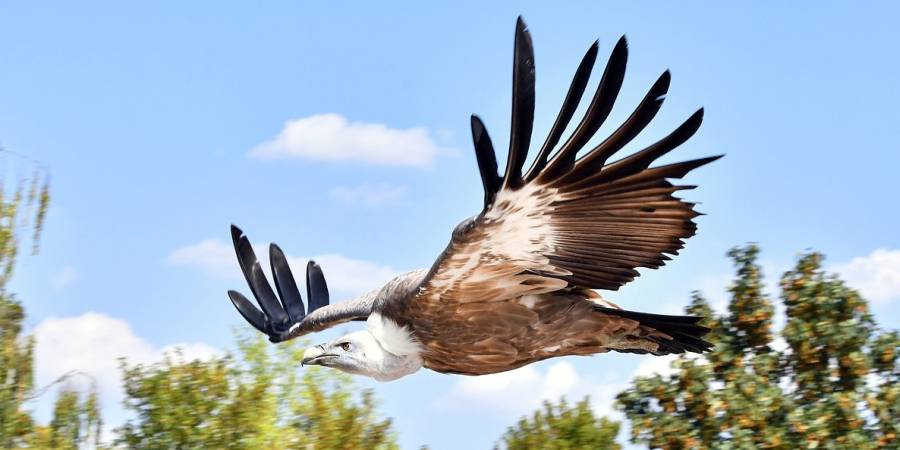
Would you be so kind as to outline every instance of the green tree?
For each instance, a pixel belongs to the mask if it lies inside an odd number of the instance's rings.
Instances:
[[[52,420],[48,425],[35,427],[34,432],[28,437],[26,447],[38,449],[57,450],[76,450],[80,448],[90,448],[99,449],[103,447],[100,441],[101,424],[99,406],[96,391],[93,389],[83,396],[76,390],[70,387],[63,387],[57,397],[54,407]]]
[[[589,405],[589,397],[570,406],[563,397],[557,405],[544,401],[543,408],[534,412],[532,416],[521,418],[516,425],[509,428],[494,449],[518,450],[541,449],[554,450],[599,449],[618,450],[622,447],[614,441],[619,431],[619,424],[604,417],[596,418]]]
[[[333,449],[397,449],[390,420],[379,418],[371,392],[363,391],[357,395],[349,377],[327,374],[313,368],[299,369],[303,350],[293,342],[272,346],[260,336],[239,338],[239,355],[186,363],[180,355],[171,355],[161,363],[145,366],[124,366],[124,381],[127,407],[135,412],[137,417],[119,429],[119,443],[129,448],[170,449],[216,448],[221,449],[298,448]]]
[[[21,337],[21,324],[24,319],[24,313],[20,304],[13,298],[0,292],[0,374],[4,374],[0,379],[0,448],[14,448],[22,445],[24,439],[33,429],[32,417],[23,408],[23,404],[27,400],[33,386],[33,354],[34,342],[32,337]]]
[[[13,294],[8,291],[7,284],[13,274],[20,246],[19,235],[30,227],[32,231],[33,251],[37,251],[37,241],[49,203],[49,186],[38,170],[29,180],[25,178],[15,180],[15,188],[9,193],[6,179],[0,178],[0,375],[0,448],[14,448],[24,445],[27,437],[34,429],[33,419],[22,407],[29,398],[33,387],[33,337],[22,336],[22,325],[25,315],[24,310]],[[21,158],[0,148],[0,157]]]
[[[742,449],[845,448],[866,449],[897,448],[900,370],[897,355],[900,344],[897,333],[879,332],[859,294],[821,268],[822,256],[814,252],[802,256],[794,269],[786,273],[780,282],[787,321],[780,335],[788,347],[782,352],[774,351],[775,335],[772,329],[773,305],[763,291],[761,271],[756,261],[759,249],[752,245],[729,252],[738,272],[730,290],[732,296],[727,315],[716,316],[705,300],[696,293],[687,312],[707,317],[706,325],[713,329],[708,338],[717,345],[714,351],[702,357],[683,356],[674,363],[674,375],[637,378],[629,389],[618,395],[619,405],[631,424],[632,442],[646,444],[652,448],[681,449]]]
[[[78,392],[68,388],[61,390],[57,399],[51,424],[44,426],[36,423],[23,405],[40,394],[34,392],[33,377],[33,363],[34,337],[22,335],[22,324],[25,318],[24,308],[14,295],[8,291],[7,285],[13,275],[21,247],[21,235],[31,236],[31,253],[37,253],[39,238],[49,206],[50,198],[49,183],[41,165],[27,157],[0,149],[0,156],[4,163],[12,161],[36,167],[31,176],[14,179],[11,190],[7,178],[0,178],[0,375],[0,448],[74,449],[86,446],[99,447],[100,416],[96,393],[92,391],[82,399]]]

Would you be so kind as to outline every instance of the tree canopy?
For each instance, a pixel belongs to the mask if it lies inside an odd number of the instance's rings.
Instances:
[[[33,361],[34,339],[22,334],[22,324],[26,314],[21,304],[7,288],[8,283],[13,274],[21,244],[21,235],[31,230],[32,251],[36,253],[38,239],[50,201],[49,184],[41,171],[37,170],[32,176],[13,180],[14,186],[11,192],[6,179],[0,178],[0,375],[0,430],[0,448],[14,448],[24,445],[35,430],[36,426],[28,412],[22,406],[30,398],[33,388]],[[5,158],[9,153],[0,148]]]
[[[579,450],[600,449],[617,450],[622,447],[614,441],[619,431],[619,424],[604,417],[596,417],[590,407],[589,398],[585,398],[572,406],[563,398],[558,403],[544,402],[542,408],[536,411],[529,417],[524,417],[508,429],[495,449],[518,450],[540,449],[555,450]]]
[[[358,396],[349,377],[312,368],[299,369],[303,350],[294,340],[274,347],[259,335],[239,338],[239,355],[202,360],[186,361],[178,354],[171,355],[163,362],[146,366],[124,366],[124,381],[127,407],[135,412],[136,418],[119,429],[118,443],[130,448],[169,449],[214,448],[228,450],[268,448],[273,449],[313,448],[318,449],[397,449],[390,420],[379,417],[372,393],[364,390]]]
[[[717,315],[703,297],[696,293],[687,311],[707,318],[705,324],[713,329],[708,338],[717,345],[714,351],[702,357],[682,356],[674,363],[674,375],[636,378],[630,388],[618,396],[619,405],[631,424],[631,441],[655,448],[677,449],[834,448],[877,449],[898,448],[900,425],[900,370],[897,357],[900,344],[898,333],[878,330],[865,301],[857,292],[822,268],[823,256],[817,253],[802,254],[795,266],[781,278],[781,298],[784,305],[785,327],[778,332],[773,331],[774,306],[764,292],[761,269],[757,262],[759,248],[751,245],[730,251],[737,270],[727,314]]]

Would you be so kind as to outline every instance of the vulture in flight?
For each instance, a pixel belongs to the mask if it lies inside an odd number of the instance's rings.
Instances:
[[[610,161],[651,122],[662,104],[671,81],[668,70],[659,77],[628,118],[595,146],[587,145],[609,115],[624,78],[628,49],[624,36],[617,42],[582,118],[567,137],[563,137],[584,95],[599,49],[595,41],[579,64],[558,116],[527,170],[523,171],[532,139],[535,99],[535,73],[532,39],[520,16],[515,33],[511,129],[507,161],[500,175],[492,141],[479,117],[471,116],[471,130],[484,193],[483,211],[457,225],[449,243],[430,268],[401,274],[380,288],[350,300],[331,304],[324,275],[317,263],[309,262],[306,272],[307,307],[281,249],[272,243],[269,256],[275,289],[268,282],[246,235],[232,225],[232,236],[239,263],[261,310],[237,291],[228,291],[229,298],[246,321],[277,343],[352,321],[367,321],[367,328],[306,350],[302,364],[329,367],[387,382],[425,368],[444,373],[480,375],[506,371],[548,358],[570,355],[589,355],[611,351],[658,355],[707,351],[713,346],[702,338],[710,330],[698,324],[702,317],[663,315],[625,310],[603,298],[593,290],[616,290],[639,275],[637,268],[659,268],[683,247],[683,241],[696,233],[694,204],[678,199],[675,192],[695,187],[671,184],[692,170],[715,160],[722,155],[651,167],[652,163],[688,140],[702,123],[702,108],[671,133],[645,148]]]

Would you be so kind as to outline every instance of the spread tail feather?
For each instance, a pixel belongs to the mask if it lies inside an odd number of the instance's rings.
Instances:
[[[614,315],[634,320],[640,323],[643,328],[649,328],[671,337],[652,335],[643,336],[659,345],[657,351],[652,353],[656,355],[681,354],[686,352],[703,353],[710,351],[713,347],[711,343],[701,338],[711,330],[698,324],[703,318],[698,316],[686,316],[662,315],[624,310],[595,305],[594,309],[605,314]],[[616,349],[616,351],[635,353],[648,353],[644,349]]]

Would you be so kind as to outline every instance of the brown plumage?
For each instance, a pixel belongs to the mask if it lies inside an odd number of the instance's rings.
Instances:
[[[523,172],[532,133],[534,113],[534,58],[530,34],[520,17],[516,28],[511,139],[504,174],[501,178],[492,142],[481,120],[472,116],[472,134],[485,194],[482,213],[461,223],[453,232],[450,243],[429,271],[403,275],[361,302],[322,306],[316,319],[301,318],[276,327],[266,313],[266,322],[256,326],[280,341],[325,327],[332,307],[337,320],[354,320],[376,313],[406,328],[421,347],[424,365],[436,371],[476,375],[500,372],[554,356],[587,355],[611,351],[659,354],[706,351],[712,346],[701,338],[709,330],[697,324],[699,317],[657,315],[623,310],[601,298],[593,289],[616,290],[639,275],[637,268],[659,268],[696,232],[694,204],[675,197],[676,192],[695,187],[670,183],[720,156],[650,167],[656,160],[690,139],[704,118],[702,108],[687,119],[681,126],[652,145],[614,161],[608,162],[647,126],[659,110],[671,82],[668,71],[664,72],[632,113],[612,134],[591,148],[584,149],[611,112],[624,78],[628,49],[624,37],[618,41],[583,117],[566,140],[562,138],[585,90],[599,48],[592,44],[579,66],[560,113],[528,171]],[[248,320],[256,314],[231,297]],[[270,299],[262,305],[271,310],[274,300]],[[250,271],[251,285],[259,279]]]
[[[617,45],[583,120],[549,162],[544,162],[571,117],[578,98],[567,98],[556,124],[523,183],[518,176],[525,161],[519,146],[511,145],[505,177],[499,182],[485,183],[487,201],[482,213],[457,227],[448,246],[414,296],[391,311],[427,349],[424,355],[427,367],[444,372],[481,374],[507,370],[550,357],[616,351],[661,354],[708,350],[709,344],[699,338],[708,330],[695,324],[700,318],[648,315],[599,306],[592,289],[614,290],[638,276],[637,267],[658,268],[683,247],[683,240],[696,233],[694,205],[676,198],[674,193],[694,186],[675,186],[667,179],[680,178],[693,169],[719,158],[713,157],[650,168],[653,161],[685,142],[700,127],[702,109],[661,141],[610,164],[605,162],[639,133],[657,113],[671,80],[666,71],[633,113],[612,135],[577,159],[575,158],[609,114],[624,77],[627,46],[623,37]],[[483,179],[498,180],[490,141],[480,120],[473,120],[473,134]],[[514,82],[514,118],[534,104],[533,87],[521,88]],[[581,63],[570,91],[580,97],[590,64]],[[516,67],[515,75],[533,69],[533,55],[522,56],[517,44],[515,62],[528,61],[527,68]],[[512,136],[531,135],[531,122],[513,121],[527,131],[513,129]],[[516,41],[531,41],[520,19]],[[584,60],[592,63],[597,51],[593,45]]]

